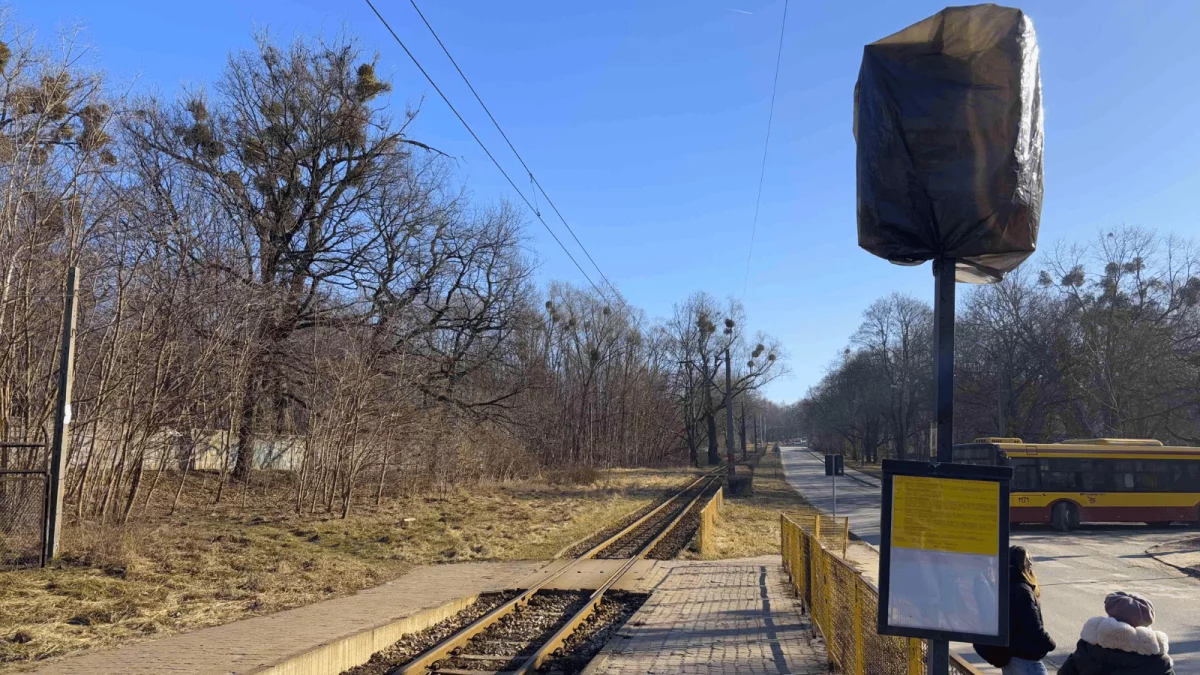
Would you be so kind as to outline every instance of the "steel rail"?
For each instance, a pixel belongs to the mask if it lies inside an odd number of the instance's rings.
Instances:
[[[428,671],[433,663],[447,657],[450,653],[493,625],[505,616],[526,605],[533,596],[548,584],[561,576],[582,561],[592,557],[617,540],[623,537],[674,502],[702,482],[713,478],[711,470],[693,481],[672,497],[616,534],[593,547],[558,570],[525,590],[521,594],[490,611],[486,614],[458,631],[445,640],[427,650],[405,665],[393,671],[390,675],[417,675]],[[660,533],[652,543],[656,544],[664,534]],[[480,675],[486,675],[486,671],[481,671]]]
[[[511,671],[512,675],[528,675],[536,671],[574,632],[598,607],[604,595],[624,574],[653,550],[663,538],[677,526],[693,509],[716,478],[710,476],[709,481],[684,509],[643,548],[623,565],[603,584],[590,597],[588,603],[575,614],[532,655],[515,670]]]
[[[677,494],[624,529],[579,556],[580,560],[591,558],[599,553],[604,549],[631,533],[635,529],[661,511],[678,497],[695,487],[703,481],[712,477],[716,470],[708,472],[681,490]]]

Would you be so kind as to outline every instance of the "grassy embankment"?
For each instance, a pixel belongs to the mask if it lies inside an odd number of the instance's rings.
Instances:
[[[109,647],[141,638],[210,626],[349,594],[395,577],[416,565],[473,560],[547,559],[560,549],[656,499],[664,489],[685,483],[690,471],[678,468],[599,471],[585,476],[561,474],[558,479],[487,485],[418,498],[385,500],[380,506],[357,506],[348,518],[295,516],[290,490],[266,482],[251,489],[244,506],[237,493],[215,507],[207,493],[186,494],[175,515],[165,515],[175,491],[165,478],[149,508],[135,510],[134,523],[126,527],[70,526],[64,534],[63,558],[47,569],[0,572],[0,672],[27,662],[86,649]]]
[[[876,478],[882,480],[882,469],[880,463],[867,463],[855,460],[846,460],[845,463],[847,467]]]
[[[785,482],[778,457],[768,450],[761,460],[754,477],[754,496],[747,498],[726,498],[712,543],[712,550],[704,559],[737,558],[779,553],[780,533],[780,513],[811,516],[817,511]],[[694,553],[688,552],[687,557],[700,558]]]
[[[175,487],[164,483],[152,505],[128,527],[73,526],[67,530],[63,559],[48,569],[0,572],[0,672],[39,659],[224,623],[349,594],[399,576],[416,565],[477,560],[543,559],[656,499],[665,489],[685,483],[692,471],[683,469],[610,470],[570,480],[489,484],[433,496],[387,500],[379,506],[358,506],[348,518],[294,516],[290,491],[264,484],[252,490],[244,508],[237,495],[214,507],[203,494],[187,495],[175,515],[164,515]],[[708,559],[736,558],[779,553],[779,513],[810,516],[816,511],[785,482],[778,458],[768,451],[756,472],[754,497],[726,500]]]
[[[777,456],[769,451],[762,459],[754,477],[754,496],[749,498],[726,499],[724,508],[720,514],[711,552],[703,559],[717,559],[747,557],[779,553],[780,535],[780,513],[806,520],[819,512],[791,487],[786,482]],[[853,566],[874,582],[877,576],[878,557],[875,551],[862,542],[850,541],[846,557]],[[689,550],[684,557],[702,558]]]

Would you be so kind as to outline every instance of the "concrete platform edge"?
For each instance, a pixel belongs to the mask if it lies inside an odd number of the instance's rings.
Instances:
[[[336,675],[348,669],[366,663],[373,654],[393,644],[406,634],[421,631],[452,616],[475,602],[479,596],[472,594],[439,606],[423,610],[409,616],[386,622],[368,629],[337,638],[323,644],[288,657],[275,664],[249,671],[249,675]]]

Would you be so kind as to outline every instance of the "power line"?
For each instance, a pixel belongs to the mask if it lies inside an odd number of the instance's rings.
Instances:
[[[539,182],[498,122],[482,99],[437,33],[420,9],[415,0],[410,0],[410,3],[458,73],[529,176],[532,184],[537,188],[596,270],[604,282],[617,296],[618,300],[625,304],[621,298],[620,293],[603,272]]]
[[[766,136],[764,143],[757,194],[748,255],[742,295],[743,299],[747,290],[757,224],[759,216],[768,150],[778,83],[788,7],[788,0],[784,0],[784,5],[773,86],[769,112]]]
[[[410,59],[451,110],[507,181],[514,190],[592,287],[603,297],[604,293],[594,282],[542,217],[538,211],[520,189],[482,141],[401,39],[375,6],[371,0],[364,0]]]

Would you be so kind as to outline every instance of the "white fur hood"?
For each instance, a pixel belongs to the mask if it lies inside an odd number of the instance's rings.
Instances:
[[[1169,651],[1168,637],[1164,633],[1145,627],[1134,627],[1108,616],[1091,618],[1085,624],[1081,632],[1081,639],[1089,643],[1102,647],[1149,656],[1167,655]]]

